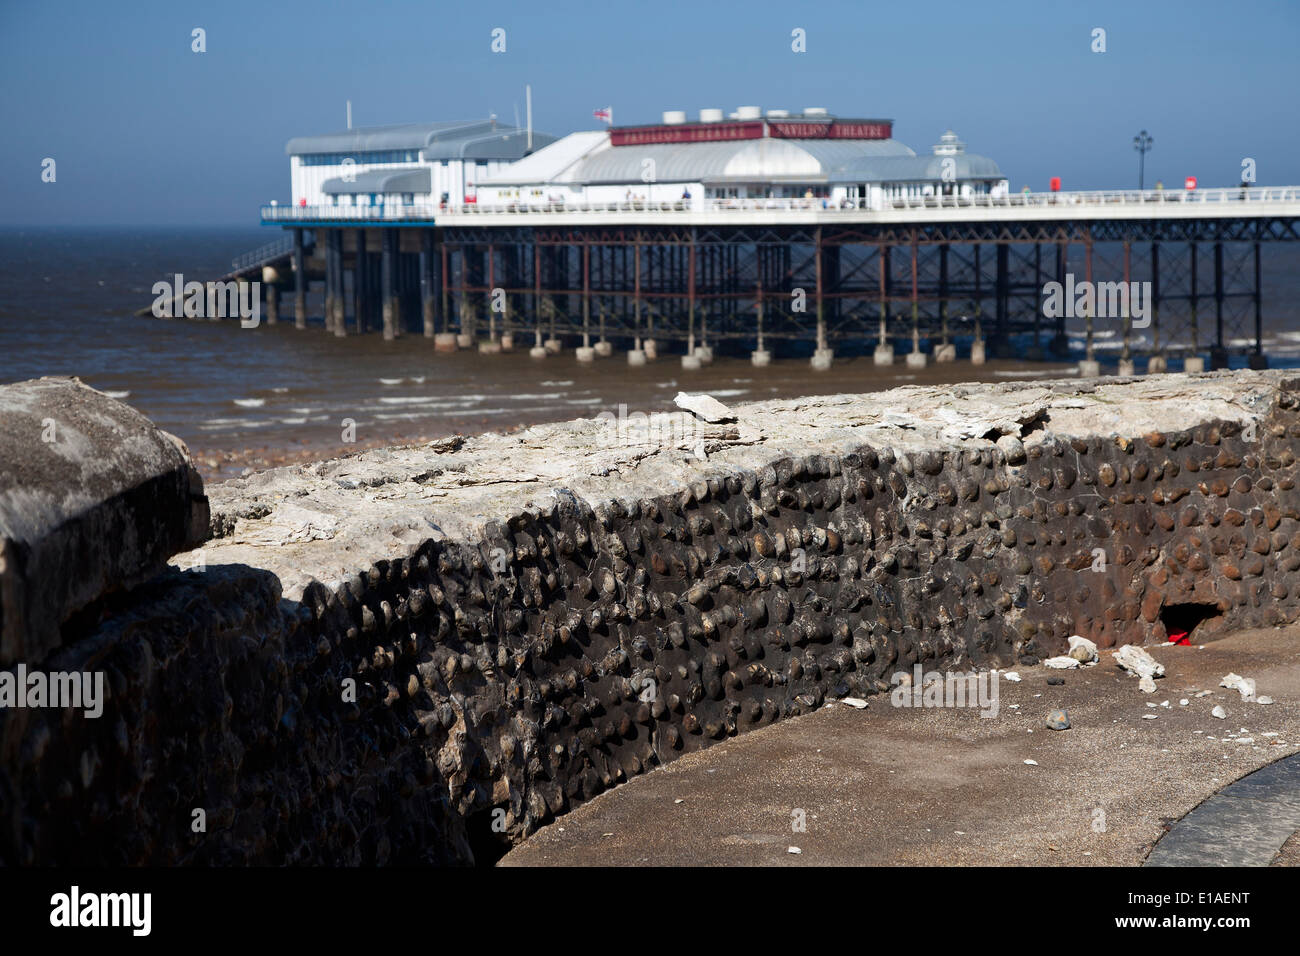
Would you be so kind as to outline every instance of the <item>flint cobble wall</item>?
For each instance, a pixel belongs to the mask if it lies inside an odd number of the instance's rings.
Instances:
[[[830,698],[881,692],[898,670],[988,668],[1064,652],[1068,635],[1083,634],[1103,647],[1165,639],[1164,611],[1175,605],[1199,604],[1207,619],[1193,639],[1210,638],[1215,628],[1283,624],[1300,616],[1293,574],[1300,566],[1297,383],[1272,373],[1247,419],[1185,415],[1185,427],[1069,436],[1037,418],[998,435],[941,443],[827,442],[798,455],[751,448],[671,487],[606,498],[560,488],[529,495],[464,532],[420,534],[378,561],[349,555],[355,569],[332,581],[312,580],[287,599],[276,574],[231,562],[216,541],[204,570],[174,571],[152,583],[60,656],[58,664],[107,669],[112,692],[102,719],[45,711],[0,711],[0,804],[8,809],[0,853],[5,862],[468,863],[637,773],[735,734],[817,708]],[[221,535],[266,513],[243,500],[213,518]],[[271,480],[253,497],[272,502],[281,486]],[[207,812],[207,832],[192,832],[193,809]]]

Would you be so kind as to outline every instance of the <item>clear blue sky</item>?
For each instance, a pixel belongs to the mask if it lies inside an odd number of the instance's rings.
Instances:
[[[951,125],[974,151],[996,158],[1013,187],[1043,188],[1057,174],[1066,188],[1135,187],[1138,165],[1131,138],[1143,127],[1156,137],[1147,161],[1147,182],[1178,186],[1191,173],[1204,185],[1235,185],[1245,156],[1257,160],[1259,184],[1300,184],[1299,68],[1300,2],[955,2],[932,0],[769,2],[456,2],[89,2],[0,0],[0,225],[253,224],[260,202],[288,198],[287,139],[345,127],[345,100],[352,99],[355,126],[497,115],[510,122],[532,83],[535,128],[557,134],[593,127],[592,109],[612,104],[618,123],[654,121],[664,109],[822,106],[839,115],[893,118],[896,138],[923,152]],[[207,53],[191,53],[191,29],[206,29]],[[41,183],[41,161],[57,160],[57,183]],[[791,52],[791,30],[806,30],[807,53]],[[506,53],[491,52],[491,31],[506,29]],[[1090,51],[1095,27],[1106,29],[1107,52]]]

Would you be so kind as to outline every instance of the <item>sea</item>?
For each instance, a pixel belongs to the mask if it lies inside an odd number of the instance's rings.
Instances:
[[[524,349],[510,354],[438,353],[421,334],[386,342],[377,334],[337,338],[322,331],[318,296],[310,301],[313,326],[295,330],[288,296],[280,324],[244,330],[235,321],[163,320],[134,314],[153,303],[152,284],[180,273],[188,279],[213,279],[228,271],[234,257],[279,238],[279,229],[0,229],[0,384],[49,375],[72,375],[137,409],[190,445],[207,478],[236,476],[248,469],[379,445],[599,415],[667,410],[679,391],[705,391],[726,403],[959,381],[1028,379],[1069,374],[1082,351],[1082,336],[1071,334],[1072,353],[1063,364],[1000,359],[977,369],[964,362],[924,369],[874,367],[868,350],[852,358],[839,358],[829,372],[813,372],[806,357],[779,359],[767,368],[754,368],[745,354],[720,357],[698,372],[683,371],[676,355],[665,355],[641,368],[629,367],[622,353],[581,366],[571,350],[536,361]],[[1300,367],[1300,243],[1267,246],[1264,262],[1264,349],[1274,367]],[[1095,342],[1099,359],[1113,359],[1120,345],[1115,330],[1102,329]],[[1202,304],[1203,329],[1213,327],[1213,301]],[[1244,345],[1239,321],[1232,341]]]

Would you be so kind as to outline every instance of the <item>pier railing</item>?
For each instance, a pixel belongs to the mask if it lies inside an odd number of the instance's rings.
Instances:
[[[773,212],[844,214],[855,219],[869,218],[873,213],[954,209],[981,210],[1033,210],[1039,213],[1056,209],[1066,216],[1087,210],[1092,213],[1123,209],[1127,216],[1141,209],[1159,217],[1162,211],[1189,211],[1189,206],[1210,215],[1233,215],[1300,202],[1300,186],[1277,187],[1241,187],[1186,190],[1112,190],[959,196],[940,195],[888,198],[874,207],[866,200],[834,200],[819,198],[773,198],[654,201],[636,199],[606,202],[527,202],[448,204],[394,204],[363,206],[262,206],[261,215],[263,223],[431,221],[444,218],[471,219],[478,216],[545,215],[565,216],[579,214],[606,213],[660,214],[669,217],[703,213],[746,214]]]
[[[237,272],[270,262],[292,251],[293,247],[292,237],[285,237],[235,258],[232,262],[232,269]]]

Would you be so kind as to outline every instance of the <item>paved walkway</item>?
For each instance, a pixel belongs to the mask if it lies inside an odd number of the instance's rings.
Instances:
[[[1288,840],[1300,830],[1300,754],[1273,763],[1241,779],[1215,794],[1174,825],[1173,829],[1156,846],[1147,860],[1148,866],[1268,866],[1274,864]],[[1287,859],[1284,865],[1295,865]]]
[[[1137,680],[1118,670],[1105,650],[1100,665],[1075,672],[1018,667],[1022,682],[1000,681],[1000,716],[985,720],[973,709],[904,709],[877,695],[865,711],[839,704],[723,742],[607,792],[540,831],[501,860],[501,865],[684,865],[1141,864],[1170,826],[1234,780],[1300,749],[1300,628],[1244,631],[1200,647],[1165,646],[1147,649],[1168,668],[1153,694],[1141,694]],[[1242,702],[1237,692],[1217,686],[1229,671],[1257,679],[1258,693],[1275,699],[1272,705]],[[1057,706],[1067,708],[1073,727],[1059,732],[1045,728],[1045,715]],[[1282,826],[1270,829],[1267,841],[1277,853]],[[1226,720],[1210,716],[1215,704],[1227,710]],[[1064,686],[1046,683],[1063,675]]]

